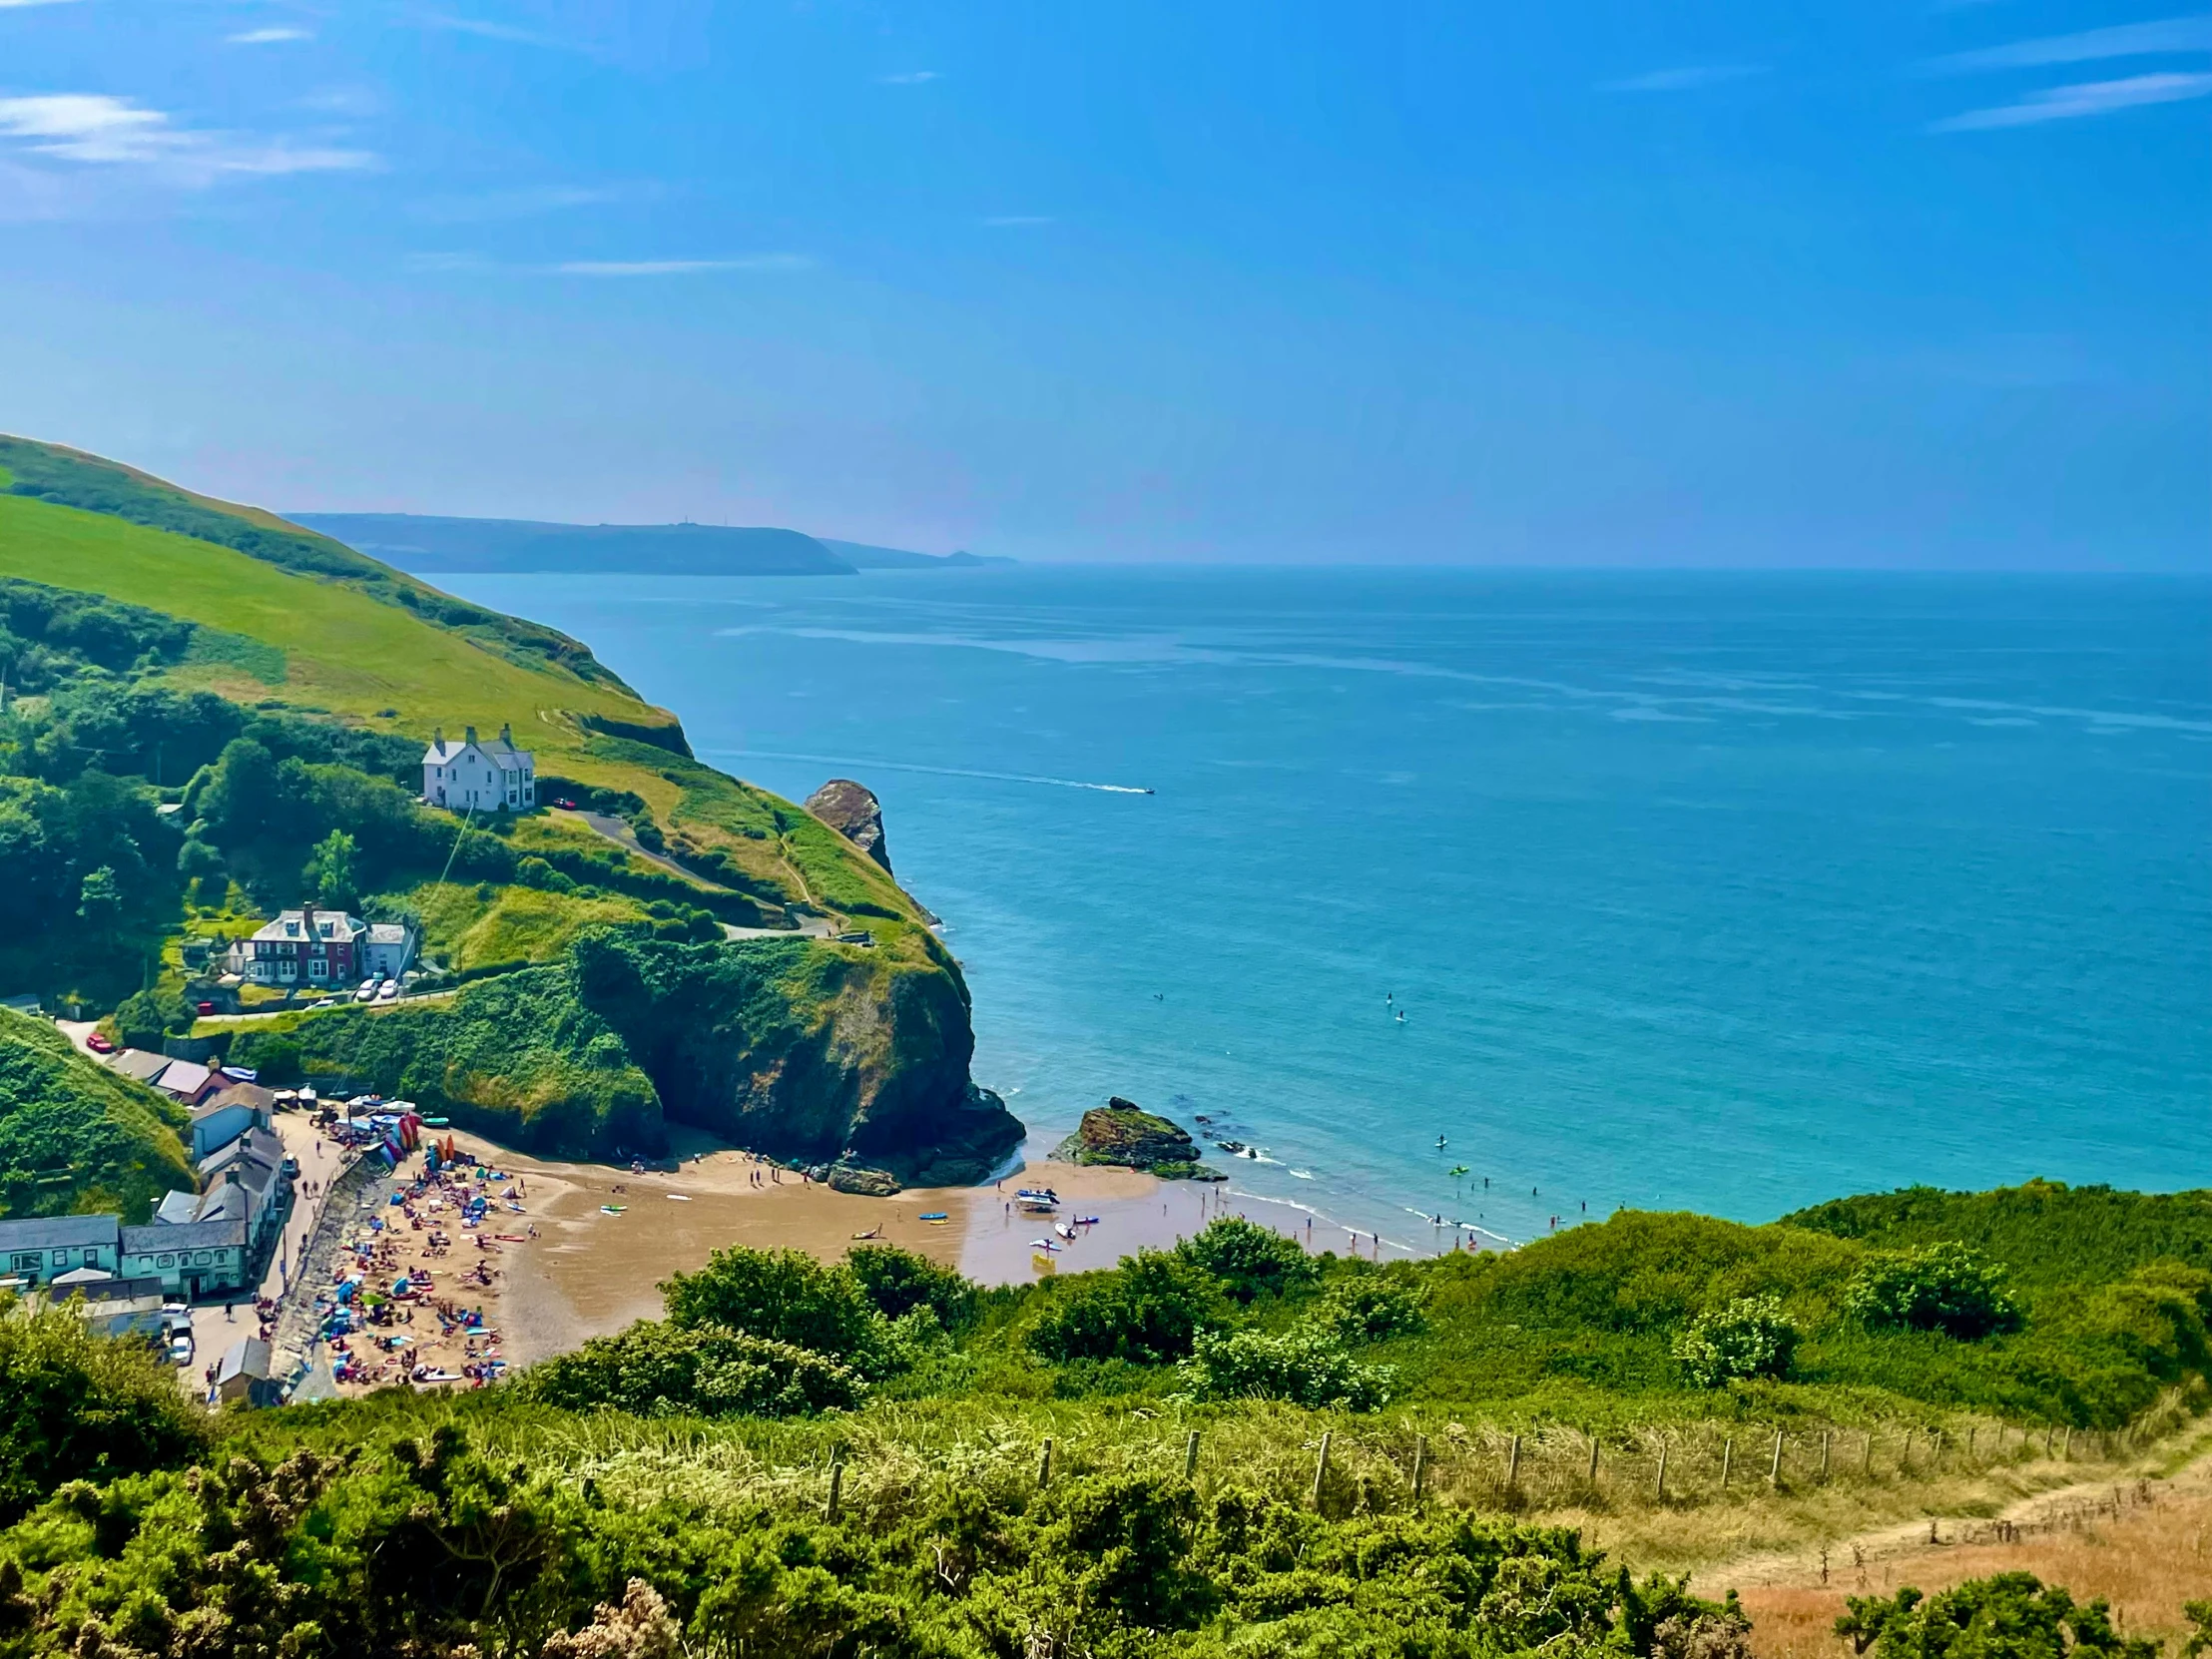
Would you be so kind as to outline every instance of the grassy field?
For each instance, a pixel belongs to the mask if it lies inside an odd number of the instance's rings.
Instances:
[[[634,920],[646,914],[642,904],[621,896],[584,897],[517,886],[430,884],[395,896],[422,916],[424,951],[458,969],[518,961],[549,961],[561,954],[585,928],[599,922]]]

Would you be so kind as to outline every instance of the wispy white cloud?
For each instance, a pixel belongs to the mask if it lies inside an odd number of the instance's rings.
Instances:
[[[471,195],[450,195],[427,198],[411,205],[408,211],[416,219],[435,224],[462,224],[533,217],[543,214],[636,199],[656,193],[652,187],[600,187],[546,186]]]
[[[2015,103],[1962,113],[1934,124],[1930,130],[1937,133],[2008,128],[2102,115],[2137,107],[2191,100],[2212,95],[2212,73],[2180,73],[2166,72],[2044,89],[2029,94]]]
[[[259,45],[305,41],[313,38],[309,31],[292,27],[266,27],[244,31],[227,37],[228,44],[247,45]]]
[[[567,261],[548,268],[553,274],[597,277],[645,277],[734,271],[796,271],[810,268],[814,262],[806,256],[791,254],[763,254],[722,259],[615,261]]]
[[[981,222],[984,226],[992,228],[1022,228],[1047,226],[1057,222],[1053,216],[1027,215],[1003,215],[984,218]]]
[[[18,140],[31,153],[85,165],[132,166],[158,169],[186,183],[204,184],[226,175],[272,176],[374,167],[378,159],[368,152],[322,145],[302,145],[286,137],[263,138],[178,127],[166,113],[104,94],[53,94],[0,100],[0,139]]]
[[[1767,66],[1756,64],[1712,64],[1668,68],[1599,84],[1599,90],[1612,92],[1645,93],[1688,91],[1754,77],[1767,72]]]
[[[514,273],[608,278],[673,276],[728,272],[771,272],[809,270],[815,262],[807,256],[787,253],[770,253],[714,259],[673,259],[618,261],[577,260],[547,264],[504,264],[470,252],[421,252],[406,256],[403,264],[407,271],[421,274],[510,272]]]
[[[585,50],[576,43],[545,35],[532,30],[491,20],[432,10],[412,9],[399,14],[401,21],[426,30],[461,34],[489,40],[567,51]]]
[[[63,3],[63,0],[0,0],[0,9],[11,9],[58,3]]]
[[[929,70],[913,71],[881,75],[876,78],[878,84],[895,86],[920,85],[942,78],[940,72]]]
[[[2212,52],[2212,13],[2111,26],[2064,35],[2037,38],[1929,60],[1922,68],[1931,73],[1960,73],[2038,67],[2137,56]]]

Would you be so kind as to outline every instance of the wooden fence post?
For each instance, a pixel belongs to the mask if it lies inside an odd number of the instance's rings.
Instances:
[[[1521,1436],[1516,1433],[1511,1436],[1505,1484],[1505,1489],[1509,1492],[1516,1488],[1521,1446]]]
[[[1775,1433],[1769,1477],[1770,1487],[1778,1489],[1784,1448],[1784,1432],[1778,1428]]]
[[[1724,1449],[1721,1473],[1721,1488],[1725,1492],[1729,1485],[1732,1468],[1733,1436],[1724,1438]]]
[[[1874,1437],[1874,1431],[1870,1428],[1863,1435],[1863,1461],[1862,1472],[1864,1478],[1871,1478]]]
[[[1667,1445],[1663,1436],[1660,1444],[1658,1456],[1656,1488],[1656,1499],[1662,1503],[1665,1499],[1665,1489],[1667,1454]]]
[[[1822,1432],[1821,1445],[1820,1478],[1824,1483],[1828,1478],[1830,1473],[1830,1453],[1831,1429],[1824,1428]]]
[[[1412,1493],[1414,1502],[1417,1507],[1423,1500],[1427,1452],[1427,1441],[1425,1435],[1416,1435],[1414,1453],[1412,1479]]]
[[[1594,1432],[1590,1435],[1590,1444],[1588,1464],[1586,1476],[1586,1484],[1594,1488],[1597,1481],[1600,1451],[1600,1440]]]
[[[1944,1439],[1943,1429],[1938,1427],[1932,1432],[1932,1471],[1939,1471]]]
[[[1323,1488],[1334,1431],[1325,1430],[1322,1436],[1310,1496],[1311,1506],[1317,1510],[1321,1507]]]
[[[1184,1478],[1188,1481],[1194,1480],[1199,1456],[1200,1436],[1198,1429],[1188,1431],[1184,1464]]]
[[[1052,1437],[1046,1436],[1042,1441],[1038,1478],[1040,1488],[1049,1484],[1052,1467],[1053,1441]]]
[[[2070,1459],[2070,1449],[2072,1429],[2069,1424],[2065,1430],[2065,1434],[2060,1454],[2062,1459]]]
[[[830,1470],[829,1492],[826,1508],[826,1518],[831,1522],[836,1521],[839,1514],[842,1478],[844,1466],[841,1452],[833,1452]]]

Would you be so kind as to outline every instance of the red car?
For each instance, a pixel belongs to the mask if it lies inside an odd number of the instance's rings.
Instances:
[[[197,1012],[202,1015],[213,1015],[216,1011],[216,1004],[209,1000],[204,1000],[197,1003]]]
[[[114,1052],[115,1044],[102,1033],[95,1031],[86,1036],[86,1047],[96,1053],[106,1054]]]

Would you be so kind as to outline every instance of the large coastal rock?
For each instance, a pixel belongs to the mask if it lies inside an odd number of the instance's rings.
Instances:
[[[1142,1110],[1134,1103],[1116,1095],[1104,1106],[1086,1111],[1076,1131],[1056,1149],[1055,1156],[1079,1164],[1123,1166],[1178,1177],[1212,1178],[1198,1163],[1198,1149],[1191,1136],[1171,1120]]]
[[[805,808],[838,831],[887,871],[892,868],[883,831],[880,803],[867,788],[850,780],[836,779],[827,783],[805,801]]]

